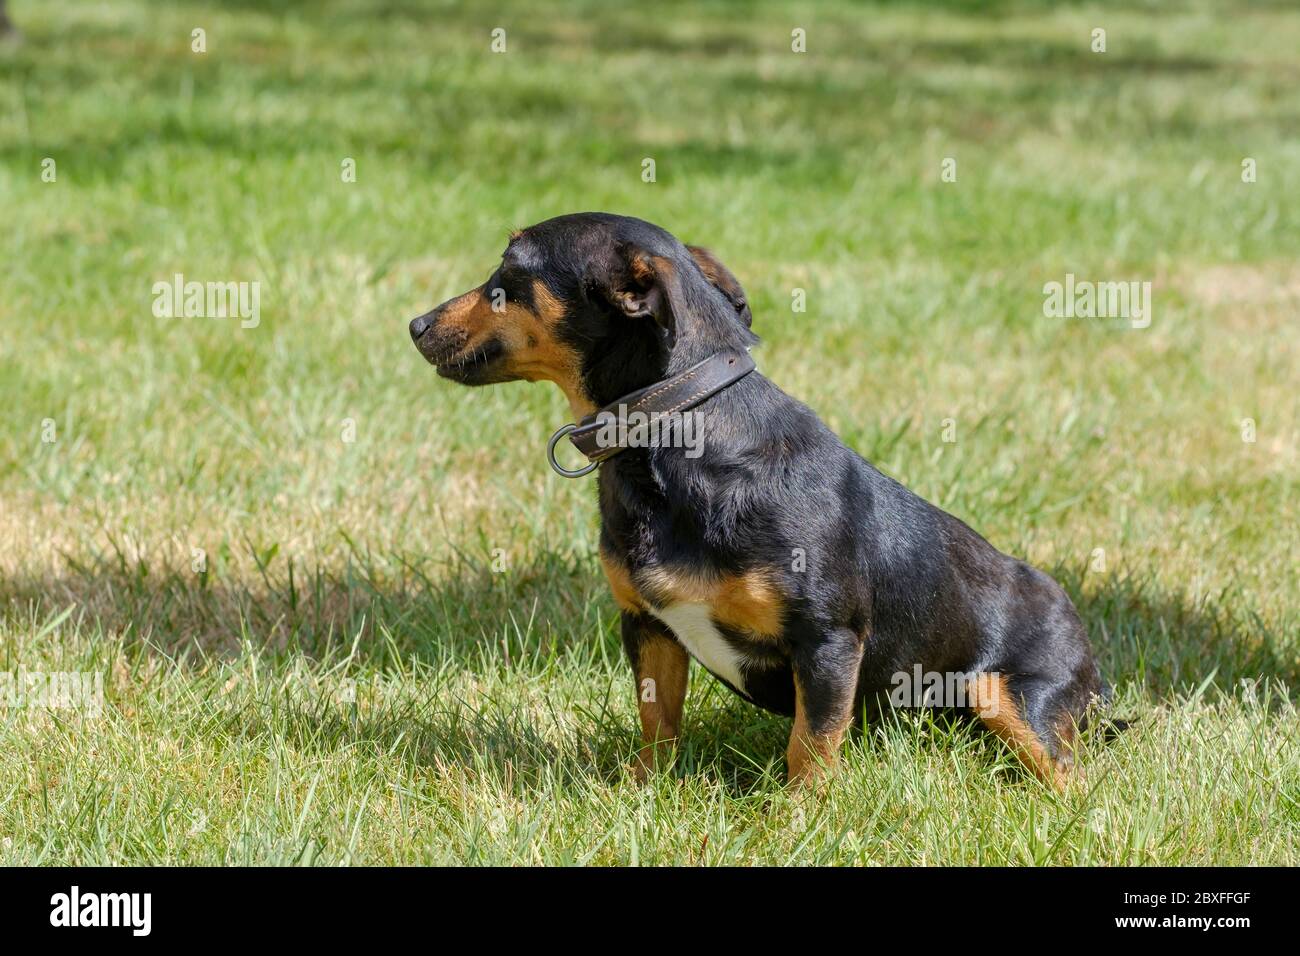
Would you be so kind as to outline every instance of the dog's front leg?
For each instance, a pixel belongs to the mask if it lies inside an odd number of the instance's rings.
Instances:
[[[680,729],[687,686],[689,659],[687,652],[661,621],[647,614],[626,610],[622,614],[622,636],[625,649],[634,671],[643,742],[634,771],[641,780],[672,752]]]
[[[793,665],[796,700],[795,718],[787,751],[788,772],[791,784],[800,787],[814,783],[824,771],[833,767],[845,732],[852,720],[863,645],[858,635],[847,629],[830,629],[811,634],[795,646]]]

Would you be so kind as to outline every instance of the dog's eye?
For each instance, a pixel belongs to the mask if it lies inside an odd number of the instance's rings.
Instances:
[[[508,302],[526,302],[528,296],[526,292],[528,286],[515,271],[504,267],[497,270],[483,287],[484,296],[499,310]]]

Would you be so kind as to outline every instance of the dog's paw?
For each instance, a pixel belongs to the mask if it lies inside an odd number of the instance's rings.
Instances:
[[[645,785],[655,772],[655,768],[646,764],[638,757],[624,764],[624,775],[638,785]]]

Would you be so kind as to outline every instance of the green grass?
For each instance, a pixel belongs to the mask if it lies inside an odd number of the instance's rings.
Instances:
[[[1300,195],[1300,12],[1284,3],[1170,2],[1108,7],[1044,3],[666,5],[623,10],[609,4],[251,3],[12,1],[24,40],[0,49],[0,672],[102,673],[103,714],[0,707],[0,861],[12,863],[1296,863],[1300,857],[1300,573],[1298,566]],[[616,610],[598,574],[593,484],[560,480],[544,465],[544,440],[569,412],[553,388],[519,385],[469,391],[438,382],[407,340],[406,320],[486,277],[510,227],[585,208],[640,215],[718,251],[753,299],[761,368],[887,472],[1061,580],[1077,602],[1132,731],[1085,754],[1089,786],[1059,797],[1025,776],[994,740],[900,712],[846,746],[841,771],[825,795],[799,800],[781,786],[787,721],[756,712],[695,668],[679,766],[640,788],[621,772],[638,741],[632,683],[618,644]],[[1065,276],[1154,282],[1155,320],[1145,331],[1042,316],[1042,285]],[[262,282],[261,323],[153,317],[151,285],[179,271],[191,279]],[[495,26],[507,28],[508,53],[488,52]],[[795,26],[808,30],[808,54],[789,52]],[[1108,52],[1089,51],[1094,26],[1108,29]],[[207,29],[208,53],[189,52],[193,28]],[[1241,182],[1242,158],[1257,159],[1258,182]],[[956,184],[938,176],[947,156],[959,160]],[[641,182],[642,158],[656,159],[658,182]],[[807,290],[808,312],[791,312],[793,288]],[[357,160],[358,182],[340,182],[345,157]],[[43,158],[57,160],[57,182],[41,182]]]

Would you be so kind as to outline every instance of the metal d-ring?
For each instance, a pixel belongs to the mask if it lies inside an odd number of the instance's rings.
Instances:
[[[555,472],[566,478],[576,478],[584,476],[598,468],[599,462],[593,462],[578,470],[570,470],[565,468],[558,463],[555,456],[555,448],[558,442],[576,429],[578,425],[571,423],[560,427],[550,438],[547,449],[548,461]]]

